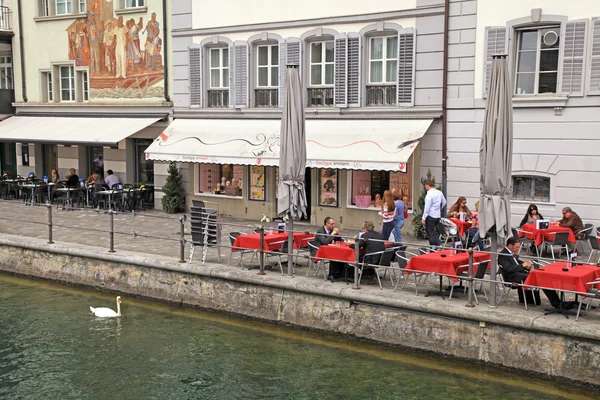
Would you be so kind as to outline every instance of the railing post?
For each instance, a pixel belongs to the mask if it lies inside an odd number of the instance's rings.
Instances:
[[[473,282],[473,268],[474,264],[473,253],[473,248],[471,247],[468,251],[469,256],[468,273],[469,290],[468,291],[468,303],[465,307],[474,307],[473,300],[473,293],[474,289]]]
[[[50,204],[46,204],[48,217],[48,244],[53,244],[53,228],[52,209],[52,205]]]
[[[114,214],[112,210],[109,210],[108,213],[109,213],[110,223],[110,228],[109,232],[110,238],[110,244],[109,253],[113,253],[115,252],[114,247]]]
[[[186,215],[183,215],[180,219],[180,258],[179,262],[181,263],[185,263],[185,245],[186,243],[185,238],[185,234],[184,230],[185,230]]]
[[[359,242],[360,238],[356,238],[354,248],[355,252],[354,273],[354,282],[353,289],[358,290],[360,289],[359,282],[359,276],[358,278],[359,270],[359,265],[360,259],[359,255],[360,249]]]
[[[259,229],[260,235],[260,256],[259,260],[260,264],[260,269],[258,275],[265,275],[264,268],[264,245],[265,233],[264,226],[261,225]]]

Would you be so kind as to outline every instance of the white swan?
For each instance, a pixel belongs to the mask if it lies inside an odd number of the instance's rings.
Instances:
[[[104,318],[120,317],[121,315],[120,305],[122,301],[120,296],[116,297],[117,308],[117,312],[109,308],[104,307],[98,308],[94,308],[90,306],[90,309],[91,313],[97,317]]]

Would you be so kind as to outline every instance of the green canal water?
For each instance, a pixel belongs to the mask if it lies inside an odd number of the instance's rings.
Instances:
[[[600,393],[468,363],[447,360],[344,339],[337,337],[312,333],[215,314],[123,297],[122,318],[100,320],[89,314],[88,305],[115,308],[115,296],[48,283],[0,275],[0,399],[413,399],[571,399],[598,398]]]

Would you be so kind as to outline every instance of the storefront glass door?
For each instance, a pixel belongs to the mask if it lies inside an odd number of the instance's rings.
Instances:
[[[42,144],[42,155],[43,159],[42,161],[43,171],[43,175],[49,176],[53,168],[58,168],[57,163],[58,165],[57,145],[47,144]],[[36,178],[42,178],[41,176]]]
[[[149,139],[134,139],[134,146],[136,165],[135,163],[136,173],[136,183],[154,183],[154,162],[146,159],[145,154],[145,150],[152,144],[153,140]]]
[[[10,176],[15,176],[17,172],[16,161],[16,145],[13,143],[0,143],[0,175],[7,174]]]

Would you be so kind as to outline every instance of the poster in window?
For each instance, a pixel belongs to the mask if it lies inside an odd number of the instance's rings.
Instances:
[[[25,166],[29,166],[29,145],[25,143],[24,142],[21,146],[22,154],[22,165]]]
[[[250,166],[250,174],[249,189],[250,187],[249,196],[250,200],[265,201],[265,166]]]
[[[334,169],[319,169],[320,181],[320,187],[319,204],[321,205],[334,207],[338,207],[338,171]]]

